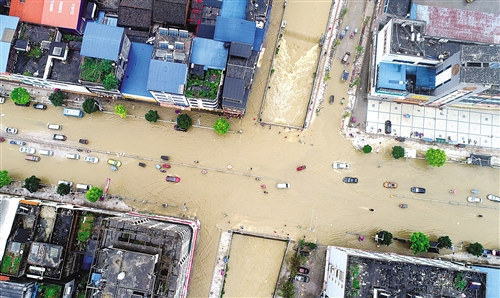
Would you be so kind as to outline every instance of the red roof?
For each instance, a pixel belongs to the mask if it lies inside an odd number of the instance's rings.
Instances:
[[[38,24],[71,29],[78,29],[79,25],[82,0],[24,0],[22,3],[21,0],[11,0],[11,6],[9,16],[16,16],[20,18],[21,22],[28,22]]]
[[[426,35],[446,38],[460,40],[490,43],[500,43],[500,15],[491,13],[487,13],[464,10],[438,7],[432,6],[417,5],[416,14],[416,19],[427,22]]]

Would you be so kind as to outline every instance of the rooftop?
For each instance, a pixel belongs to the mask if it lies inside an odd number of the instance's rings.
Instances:
[[[87,23],[80,53],[83,56],[114,61],[117,61],[120,53],[124,34],[124,28],[123,28],[95,23]]]
[[[206,71],[209,68],[217,69],[222,70],[226,68],[227,59],[228,55],[228,49],[224,46],[224,42],[217,41],[210,39],[200,38],[198,37],[193,40],[193,49],[190,61],[195,64],[203,66]]]
[[[0,33],[2,37],[0,41],[0,72],[6,72],[9,58],[11,45],[14,39],[19,21],[19,17],[12,17],[8,16],[0,15]]]
[[[465,45],[461,47],[461,81],[467,83],[474,83],[498,85],[500,80],[500,47],[498,46],[493,47],[484,45]]]
[[[22,22],[27,22],[37,24],[70,29],[76,30],[80,30],[82,23],[80,16],[81,8],[83,1],[79,0],[70,0],[58,1],[55,6],[53,0],[26,1],[24,0],[11,0],[11,3],[9,15],[14,16],[18,16]]]
[[[33,242],[31,245],[30,252],[28,258],[28,263],[32,265],[36,265],[45,267],[56,268],[60,266],[62,259],[61,259],[63,251],[63,247],[58,245],[46,244],[48,243]]]
[[[222,17],[218,17],[214,34],[214,39],[219,41],[228,42],[238,42],[252,45],[254,41],[256,27],[255,22],[251,21],[244,20],[232,18]]]
[[[164,61],[158,60],[150,60],[149,74],[148,77],[147,89],[153,91],[165,92],[169,93],[178,94],[183,94],[185,88],[187,77],[187,65],[178,63]],[[168,76],[165,74],[169,74]]]
[[[188,7],[187,6],[188,0],[153,0],[153,22],[164,24],[182,26],[186,25],[186,21]]]
[[[186,64],[189,63],[190,58],[189,55],[191,51],[191,46],[193,38],[192,34],[186,30],[181,30],[174,28],[163,28],[159,27],[156,33],[155,43],[154,58],[170,62],[174,62]]]
[[[148,98],[153,98],[150,92],[148,91],[147,86],[150,62],[153,51],[153,46],[148,44],[132,42],[130,51],[128,64],[122,84],[121,88],[121,92],[125,94],[147,97]]]
[[[152,12],[153,0],[121,0],[118,11],[118,26],[125,27],[136,28],[146,30],[148,30],[152,23]]]

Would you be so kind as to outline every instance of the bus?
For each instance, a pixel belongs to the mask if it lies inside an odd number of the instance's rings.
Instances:
[[[62,115],[75,117],[82,118],[84,114],[82,110],[76,109],[64,108],[63,113],[64,114]]]

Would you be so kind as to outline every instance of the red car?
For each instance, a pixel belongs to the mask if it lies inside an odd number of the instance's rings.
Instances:
[[[166,176],[166,181],[169,182],[177,183],[180,182],[180,178],[176,176]]]

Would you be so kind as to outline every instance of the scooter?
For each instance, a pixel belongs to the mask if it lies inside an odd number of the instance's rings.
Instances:
[[[478,194],[478,190],[471,190],[470,192],[473,194]]]
[[[353,31],[350,35],[350,39],[354,39],[353,38],[355,34]]]
[[[342,98],[341,100],[341,104],[342,106],[345,102],[345,98]]]

